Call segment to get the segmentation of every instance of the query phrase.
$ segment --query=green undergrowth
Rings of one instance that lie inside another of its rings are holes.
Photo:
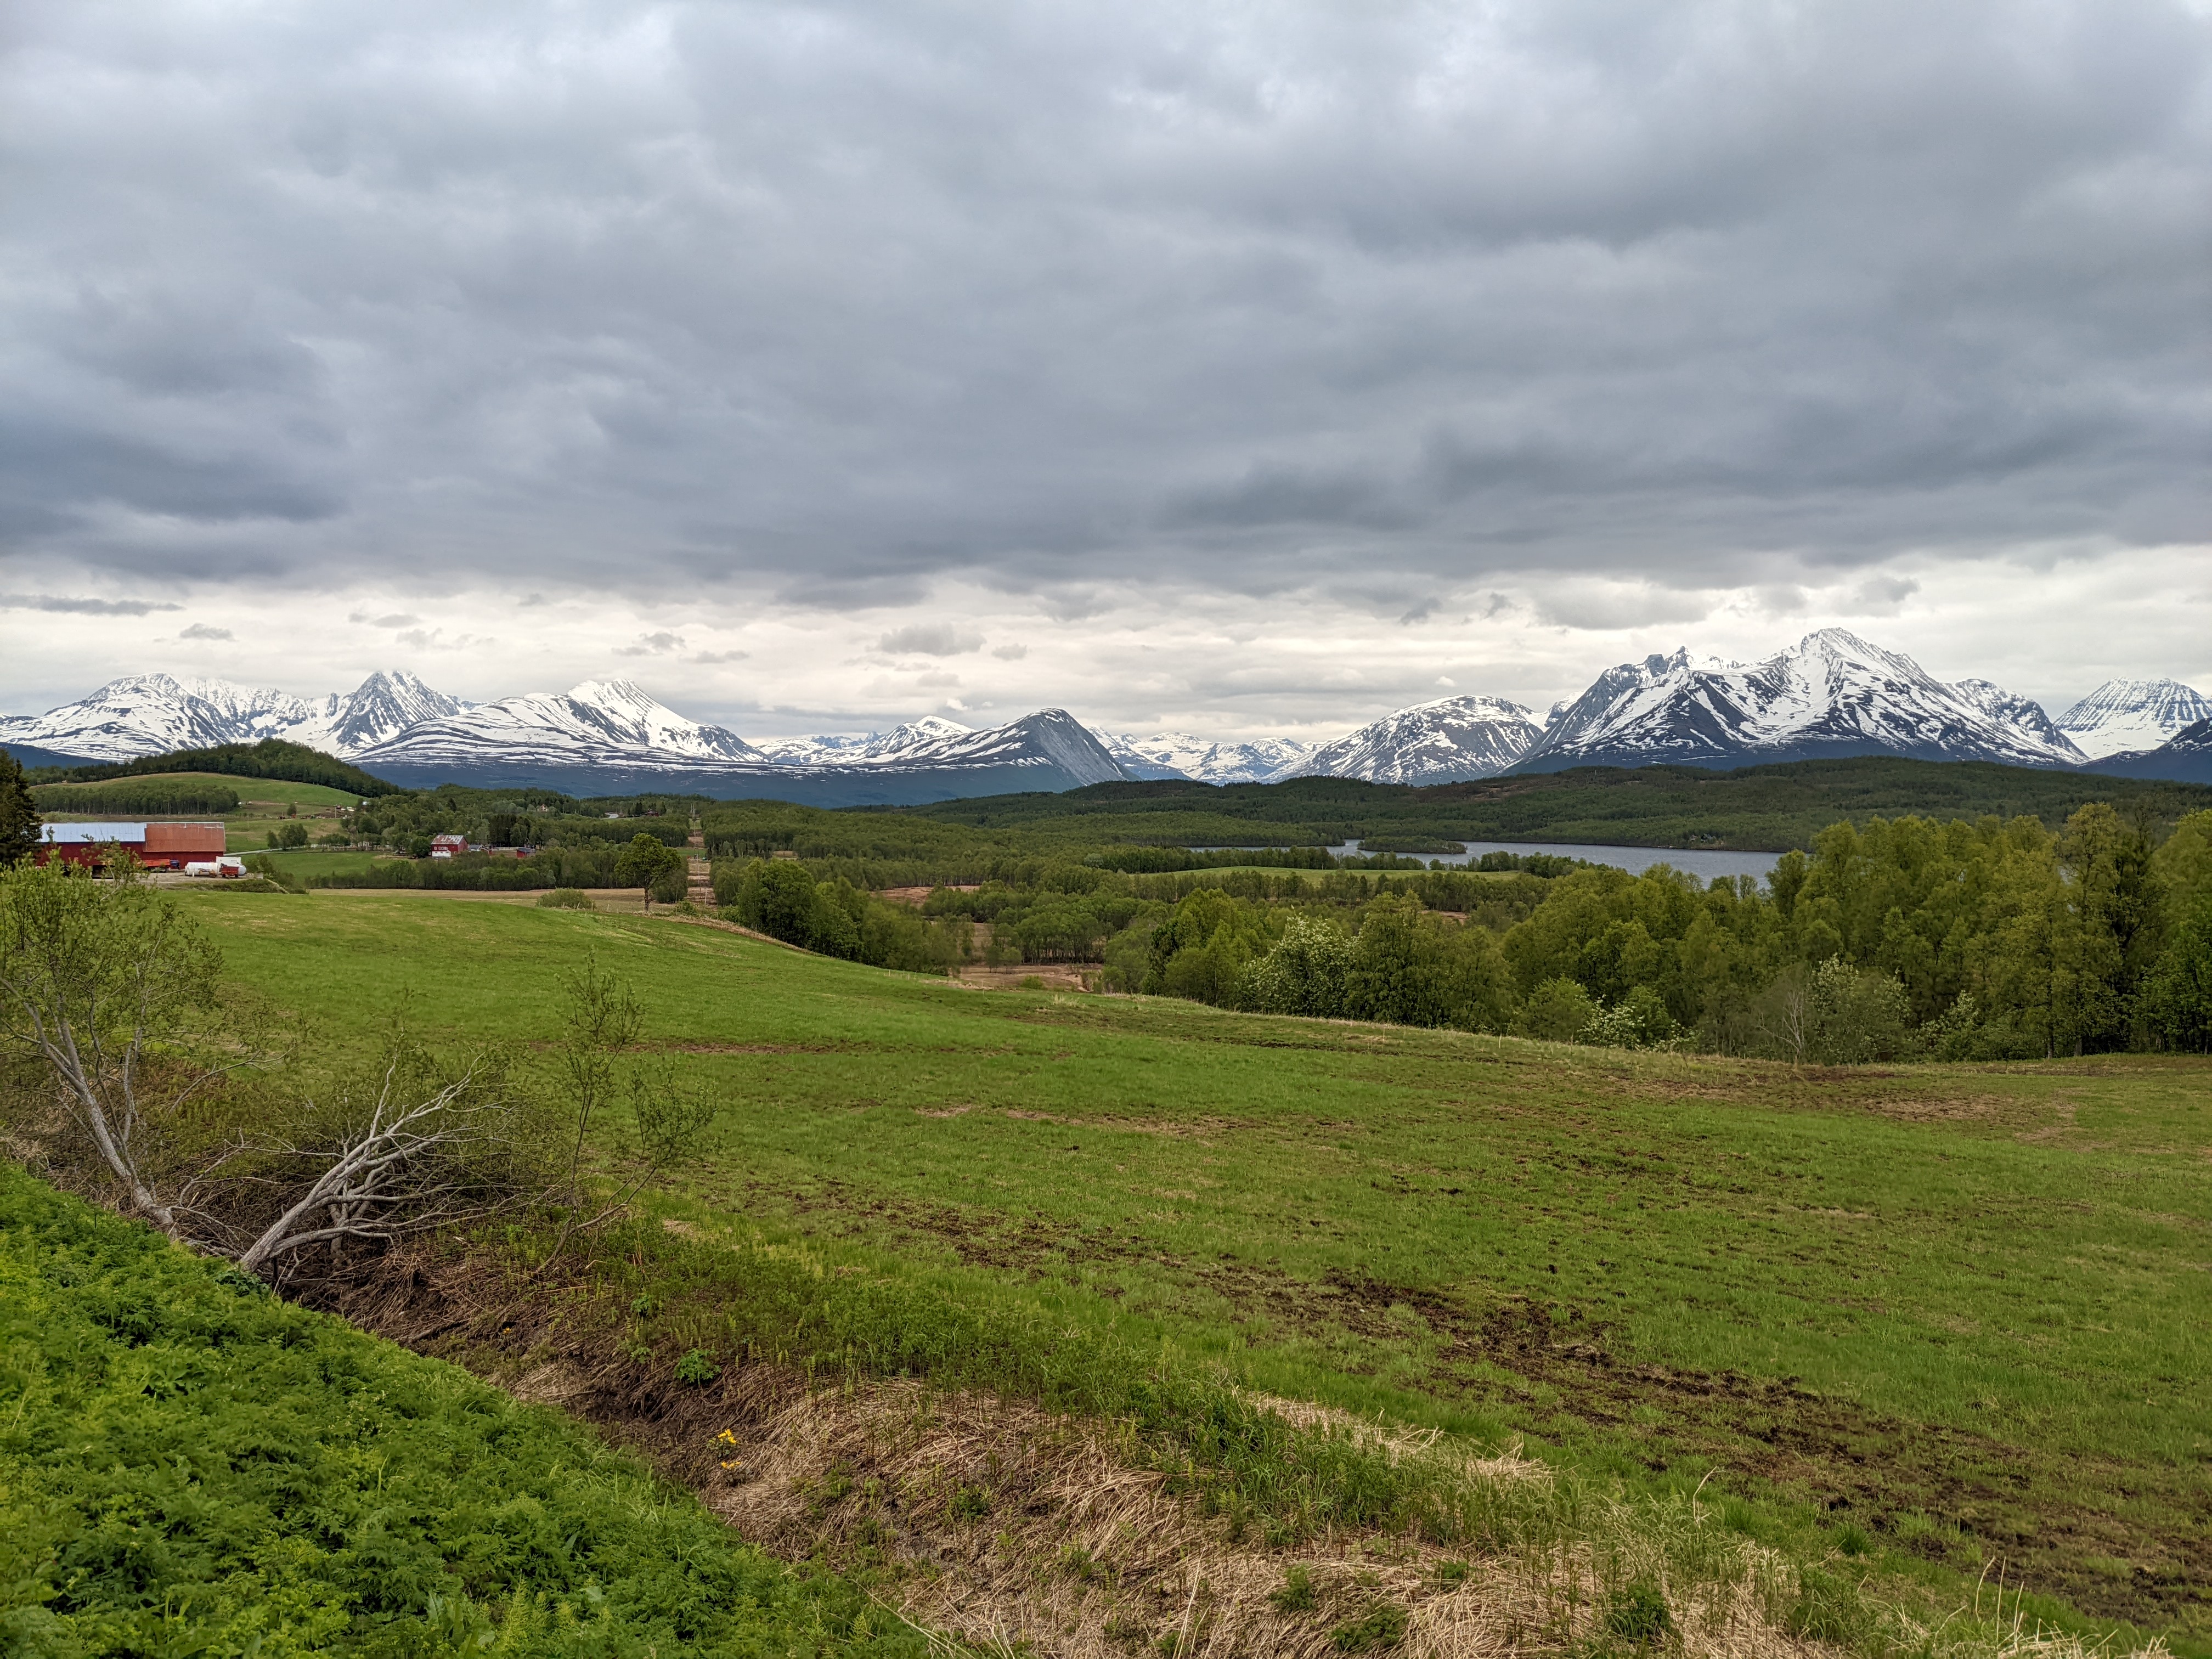
[[[928,1642],[843,1579],[796,1572],[744,1547],[693,1501],[553,1412],[518,1403],[464,1373],[276,1298],[251,1279],[173,1248],[148,1230],[93,1209],[0,1163],[0,1653],[64,1659],[78,1654],[433,1656],[490,1651],[562,1656],[924,1654]]]

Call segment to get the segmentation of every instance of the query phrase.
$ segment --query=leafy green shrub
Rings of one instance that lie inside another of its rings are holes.
[[[535,902],[538,908],[592,911],[597,909],[596,902],[582,890],[571,887],[556,887],[542,894]]]
[[[1674,1633],[1675,1624],[1662,1592],[1649,1581],[1640,1581],[1611,1592],[1607,1598],[1601,1625],[1607,1636],[1642,1651],[1664,1642]]]
[[[714,1381],[720,1376],[721,1369],[717,1362],[702,1350],[692,1349],[684,1353],[678,1361],[673,1370],[677,1382],[691,1386],[703,1386]]]
[[[1517,1030],[1529,1037],[1554,1042],[1579,1042],[1599,1012],[1597,1004],[1577,981],[1564,977],[1554,977],[1538,984],[1525,1001],[1516,1023]]]
[[[1316,1593],[1310,1570],[1303,1565],[1294,1565],[1288,1569],[1283,1585],[1270,1594],[1268,1600],[1277,1611],[1283,1613],[1310,1611],[1316,1605]]]
[[[982,1487],[964,1484],[955,1492],[949,1504],[949,1511],[954,1518],[963,1520],[979,1520],[989,1515],[992,1506],[988,1493]]]
[[[1340,1652],[1352,1653],[1393,1647],[1403,1639],[1407,1626],[1407,1610],[1394,1603],[1377,1601],[1358,1617],[1336,1627],[1330,1635],[1333,1644]]]
[[[926,1641],[842,1580],[795,1572],[742,1545],[695,1503],[554,1413],[518,1403],[464,1374],[273,1297],[248,1279],[170,1246],[145,1227],[97,1212],[0,1163],[0,1649],[33,1653],[310,1652],[379,1656],[501,1650],[557,1656],[848,1651],[922,1656]]]

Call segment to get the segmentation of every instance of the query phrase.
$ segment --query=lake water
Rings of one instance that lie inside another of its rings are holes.
[[[1500,851],[1518,854],[1543,854],[1612,866],[1637,873],[1662,862],[1707,881],[1720,876],[1753,875],[1765,880],[1782,856],[1778,853],[1673,849],[1587,844],[1550,844],[1468,842],[1465,854],[1406,855],[1450,866],[1465,865],[1478,860],[1484,852]],[[1358,843],[1350,842],[1328,849],[1338,857],[1359,854]]]

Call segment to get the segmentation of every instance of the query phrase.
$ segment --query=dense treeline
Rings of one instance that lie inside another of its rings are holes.
[[[1102,784],[1067,793],[946,802],[902,809],[897,816],[1027,837],[1031,847],[1115,842],[1337,844],[1357,839],[1401,843],[1496,840],[1688,848],[1806,848],[1826,825],[1917,815],[1958,819],[2033,816],[2054,830],[2082,805],[2100,801],[2160,827],[2212,806],[2212,786],[2113,777],[2061,770],[1868,757],[1711,771],[1690,767],[1597,768],[1418,787],[1324,778],[1221,787],[1176,781]]]
[[[227,813],[237,811],[240,799],[234,788],[204,780],[159,780],[139,782],[125,781],[104,786],[44,785],[33,787],[32,797],[40,812],[52,815],[77,814],[100,816]]]
[[[1663,1042],[1798,1060],[1849,1060],[1928,1056],[1989,1059],[2152,1048],[2202,1050],[2212,1042],[2212,811],[2191,816],[2154,852],[2148,835],[2098,804],[2080,810],[2056,836],[2033,819],[1940,823],[1920,818],[1835,825],[1817,837],[1813,855],[1789,854],[1765,888],[1743,878],[1699,884],[1662,866],[1639,876],[1595,866],[1559,878],[1528,916],[1506,928],[1455,927],[1405,898],[1378,899],[1351,927],[1330,917],[1275,918],[1225,895],[1195,894],[1179,903],[1152,938],[1145,988],[1232,1006],[1633,1044]]]
[[[2212,811],[2191,815],[2161,844],[2100,803],[2081,809],[2055,834],[2033,818],[1941,823],[1917,817],[1834,825],[1783,859],[1767,884],[1746,877],[1699,882],[1662,865],[1634,877],[1619,868],[1540,860],[1542,872],[1435,870],[1404,875],[1253,869],[1141,875],[1053,860],[1003,860],[990,880],[933,890],[918,915],[870,895],[844,874],[792,859],[717,865],[716,897],[745,924],[814,950],[919,969],[966,960],[974,945],[927,929],[955,921],[987,928],[988,961],[1103,963],[1106,985],[1258,1011],[1437,1025],[1633,1046],[1665,1044],[1802,1060],[2017,1058],[2134,1048],[2203,1049],[2212,1043]]]
[[[348,834],[354,842],[421,858],[428,856],[430,837],[443,834],[459,834],[475,844],[582,851],[595,848],[611,854],[643,833],[672,847],[683,848],[689,838],[691,802],[653,797],[627,798],[617,801],[582,803],[549,791],[471,791],[451,787],[377,800],[357,810],[348,822]],[[398,879],[380,884],[411,884]]]
[[[841,877],[824,879],[798,860],[776,860],[720,863],[712,867],[716,903],[740,924],[813,951],[890,969],[939,973],[971,957],[972,928],[963,923],[926,918],[912,908],[866,893]]]
[[[339,888],[463,890],[530,890],[556,888],[609,888],[619,885],[615,870],[624,848],[612,845],[544,848],[526,859],[470,853],[449,859],[411,858],[377,861],[368,868],[308,875],[312,885]]]

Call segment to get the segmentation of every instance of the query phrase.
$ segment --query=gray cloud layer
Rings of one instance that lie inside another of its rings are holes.
[[[2146,544],[2203,534],[2212,320],[2212,21],[2162,1],[1760,3],[1000,8],[944,5],[347,3],[218,15],[176,3],[21,0],[9,52],[0,526],[10,559],[55,559],[124,578],[383,573],[635,590],[644,560],[684,580],[842,605],[897,599],[956,573],[1083,615],[1097,580],[1189,582],[1239,592],[1357,584],[1410,623],[1497,572],[1645,572],[1686,588],[1770,580],[1896,553],[2078,537]]]

